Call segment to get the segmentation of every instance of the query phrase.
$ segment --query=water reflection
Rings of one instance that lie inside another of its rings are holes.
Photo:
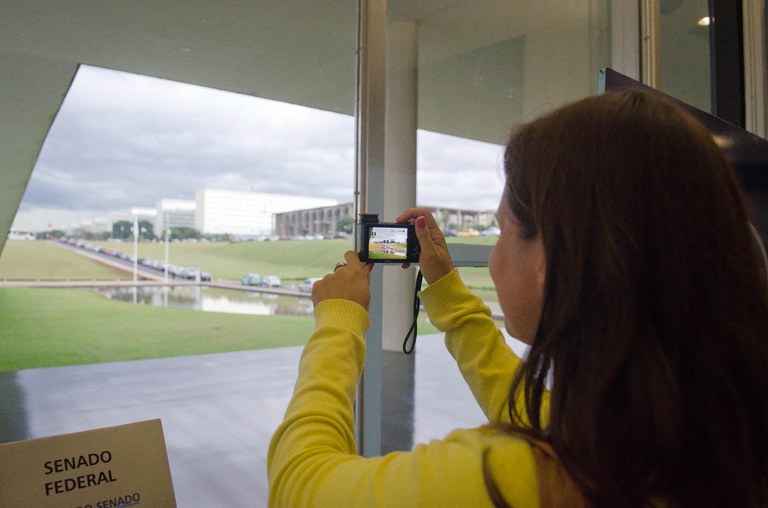
[[[195,286],[183,287],[136,287],[114,288],[100,288],[96,291],[110,299],[159,307],[192,309],[201,311],[260,315],[311,315],[313,310],[310,298],[245,291]]]

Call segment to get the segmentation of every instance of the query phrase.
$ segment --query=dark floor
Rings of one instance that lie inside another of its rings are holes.
[[[282,416],[295,380],[300,348],[276,349],[127,362],[6,372],[0,372],[0,442],[61,434],[157,418],[162,420],[178,507],[250,507],[266,505],[267,491],[265,464],[268,442]],[[442,437],[454,428],[480,425],[485,420],[445,349],[440,335],[419,337],[415,367],[415,392],[413,397],[413,440],[419,442]]]

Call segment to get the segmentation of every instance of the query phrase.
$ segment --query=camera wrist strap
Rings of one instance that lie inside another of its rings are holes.
[[[419,293],[421,289],[423,278],[422,272],[419,270],[416,278],[414,298],[413,311],[413,320],[410,328],[403,341],[403,352],[406,354],[410,354],[414,351],[417,335],[417,321],[420,310],[420,300]],[[414,336],[410,343],[410,347],[408,347],[411,334]]]

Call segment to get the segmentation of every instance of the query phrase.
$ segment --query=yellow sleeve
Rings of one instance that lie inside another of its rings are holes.
[[[355,452],[353,402],[365,355],[364,333],[371,324],[367,311],[358,304],[344,300],[329,300],[320,303],[315,309],[315,331],[306,344],[301,356],[297,381],[282,423],[273,435],[268,452],[267,463],[270,488],[270,505],[284,505],[281,501],[302,493],[312,487],[306,480],[332,457],[354,456]]]
[[[509,422],[509,392],[514,375],[521,364],[521,360],[507,344],[503,335],[492,318],[489,308],[463,284],[458,271],[455,269],[421,292],[421,299],[434,325],[442,331],[446,332],[445,338],[446,346],[456,361],[461,372],[479,405],[490,422]]]
[[[297,381],[283,421],[272,438],[267,459],[269,483],[269,506],[292,507],[388,507],[459,506],[492,507],[484,479],[483,452],[492,445],[493,449],[488,467],[494,479],[499,482],[507,500],[519,507],[537,507],[538,498],[532,453],[526,442],[509,436],[490,436],[487,430],[457,430],[442,440],[418,446],[411,452],[395,452],[381,457],[365,458],[355,455],[353,400],[365,353],[363,334],[369,325],[368,315],[362,307],[347,301],[334,300],[320,303],[316,309],[316,329],[302,352]]]

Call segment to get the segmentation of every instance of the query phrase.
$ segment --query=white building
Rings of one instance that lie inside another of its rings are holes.
[[[28,232],[20,232],[12,231],[7,236],[8,240],[35,240],[35,234]]]
[[[205,188],[197,191],[196,198],[197,205],[195,227],[204,234],[267,235],[274,235],[274,214],[294,210],[336,205],[335,200],[302,196]]]
[[[163,231],[169,228],[180,227],[195,228],[196,213],[197,203],[193,200],[165,199],[161,199],[156,204],[157,213],[154,226],[156,235],[161,236]]]
[[[65,229],[70,234],[82,235],[88,233],[94,234],[111,233],[112,229],[112,219],[108,216],[96,216],[89,219],[85,219],[74,223],[70,223]]]

